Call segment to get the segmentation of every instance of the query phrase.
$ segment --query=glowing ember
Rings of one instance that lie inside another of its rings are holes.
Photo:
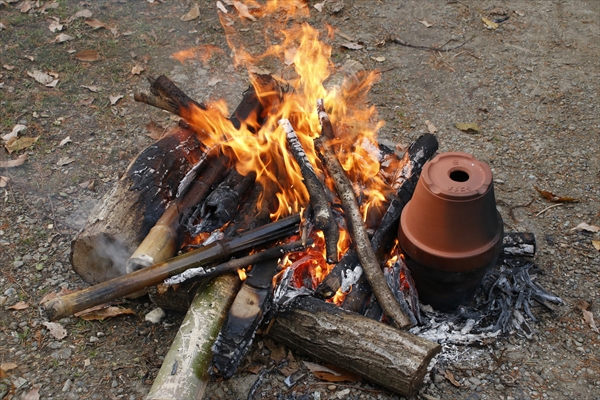
[[[241,268],[237,270],[240,280],[245,281],[247,277],[246,275],[246,271],[242,268]]]

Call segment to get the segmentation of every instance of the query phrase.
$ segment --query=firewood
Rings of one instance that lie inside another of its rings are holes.
[[[267,332],[268,336],[293,349],[345,369],[404,396],[411,397],[422,384],[429,362],[441,349],[440,345],[357,314],[340,309],[334,305],[309,296],[296,298],[282,310],[277,312],[271,325]]]
[[[199,249],[188,252],[164,262],[103,282],[99,284],[68,295],[56,298],[44,304],[45,310],[50,320],[56,320],[86,309],[136,292],[149,286],[157,284],[172,276],[176,275],[187,269],[210,264],[221,261],[233,255],[293,234],[298,231],[299,215],[295,214],[247,232],[235,238],[217,241]]]
[[[199,159],[204,151],[194,132],[176,126],[164,137],[143,150],[130,165],[127,170],[90,214],[83,228],[71,241],[71,263],[74,269],[87,283],[96,284],[125,273],[125,262],[160,217],[164,213],[166,201],[173,197],[172,188],[177,186],[190,167],[189,158]]]
[[[201,399],[209,380],[208,372],[212,356],[212,347],[240,284],[238,277],[231,275],[224,275],[208,281],[199,289],[183,321],[146,398],[148,400],[185,399]]]
[[[285,129],[288,146],[291,152],[299,166],[304,180],[304,185],[309,193],[310,201],[312,208],[315,227],[324,233],[326,245],[326,258],[328,263],[338,263],[337,247],[339,239],[339,227],[335,220],[325,193],[323,185],[317,176],[313,167],[308,159],[300,141],[289,120],[283,119],[278,122]]]
[[[387,284],[379,263],[369,240],[355,196],[352,185],[333,151],[326,142],[327,136],[322,135],[314,141],[322,162],[333,182],[344,209],[350,232],[355,244],[355,248],[361,263],[364,272],[377,298],[387,315],[391,317],[395,325],[401,328],[407,328],[412,325],[409,317],[403,312]],[[317,107],[321,126],[324,126],[323,132],[333,132],[333,128],[324,108],[323,101],[319,99]]]
[[[151,85],[151,94],[143,93],[138,93],[134,94],[134,100],[168,111],[181,117],[185,116],[185,111],[195,107],[201,109],[206,109],[206,106],[193,100],[174,84],[170,79],[162,75],[155,80],[148,78]]]

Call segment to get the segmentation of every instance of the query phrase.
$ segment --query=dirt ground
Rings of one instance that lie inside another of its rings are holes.
[[[334,28],[332,62],[337,69],[349,60],[359,61],[367,70],[380,69],[382,77],[369,96],[385,123],[379,137],[405,146],[427,130],[426,119],[436,127],[441,151],[467,151],[489,164],[494,174],[497,203],[507,231],[532,231],[537,239],[538,282],[566,302],[555,312],[533,309],[540,321],[531,325],[537,330],[531,340],[512,333],[484,346],[454,348],[454,361],[435,365],[416,398],[431,399],[600,399],[600,334],[585,321],[577,302],[587,301],[598,320],[600,295],[600,253],[592,242],[600,240],[600,233],[574,229],[581,223],[600,226],[600,119],[599,92],[600,2],[593,0],[435,1],[327,0],[321,12],[314,8],[322,3],[311,1],[309,23],[326,36],[326,24]],[[152,307],[147,299],[125,303],[135,313],[93,322],[71,317],[59,321],[68,334],[59,340],[44,326],[38,303],[49,292],[86,286],[69,266],[70,241],[91,210],[124,171],[130,160],[152,140],[146,127],[151,120],[165,128],[176,123],[170,115],[134,101],[132,93],[147,89],[146,77],[166,74],[196,100],[224,98],[232,109],[249,83],[244,70],[234,68],[214,1],[124,1],[22,1],[0,0],[0,135],[7,135],[18,124],[26,126],[18,137],[38,138],[34,145],[12,153],[0,148],[0,163],[28,155],[22,166],[0,168],[0,399],[142,399],[149,390],[183,315],[171,313],[158,325],[143,320]],[[396,399],[400,396],[366,382],[322,382],[309,372],[292,388],[286,388],[263,339],[258,336],[248,360],[265,367],[252,398],[283,399]],[[230,380],[211,383],[205,396],[210,399],[245,399],[259,375],[244,370]],[[223,50],[206,62],[192,58],[182,63],[170,56],[175,52],[207,43]],[[454,47],[469,40],[463,47],[447,52],[409,47],[383,40],[391,35],[413,45]],[[249,46],[261,44],[261,19],[244,30]],[[559,197],[574,197],[578,202],[552,204],[535,191],[534,185]],[[458,131],[456,123],[478,123],[479,133]],[[199,16],[186,22],[179,19],[198,4]],[[496,29],[488,28],[481,18],[500,21]],[[363,48],[354,50],[340,46],[350,40]]]

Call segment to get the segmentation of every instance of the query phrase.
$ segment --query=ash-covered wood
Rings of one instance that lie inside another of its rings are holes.
[[[297,297],[281,310],[277,310],[267,335],[293,349],[350,371],[404,396],[411,397],[422,384],[429,362],[442,348],[437,344],[354,313],[343,310],[331,304],[309,296]]]
[[[283,119],[278,122],[285,129],[288,146],[293,156],[299,166],[304,180],[304,184],[309,194],[310,200],[310,204],[315,227],[324,233],[326,245],[326,259],[328,263],[338,263],[337,247],[339,239],[339,228],[332,213],[331,208],[326,196],[323,185],[317,176],[313,167],[308,159],[300,141],[289,120]]]
[[[362,268],[379,302],[387,315],[391,317],[396,326],[403,328],[411,326],[411,320],[402,310],[387,285],[378,260],[374,252],[367,234],[351,183],[345,173],[339,161],[327,142],[327,136],[323,135],[315,140],[315,146],[318,150],[320,159],[332,180],[343,206],[348,224]],[[318,104],[319,119],[324,131],[333,131],[332,125],[325,111],[322,100]]]
[[[500,257],[503,259],[513,257],[534,257],[536,249],[536,242],[534,234],[530,232],[509,232],[504,234]]]

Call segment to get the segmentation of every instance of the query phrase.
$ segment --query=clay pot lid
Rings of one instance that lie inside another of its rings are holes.
[[[478,197],[486,193],[492,183],[492,172],[488,165],[476,159],[473,155],[461,152],[448,152],[440,154],[433,160],[429,162],[424,166],[421,177],[424,181],[426,188],[434,194],[440,197],[450,200],[466,200]]]

